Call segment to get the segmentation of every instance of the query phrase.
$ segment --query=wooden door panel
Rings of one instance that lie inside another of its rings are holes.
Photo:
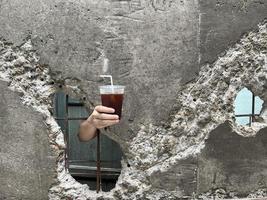
[[[79,129],[79,125],[83,120],[68,120],[68,161],[73,165],[78,165],[91,166],[95,167],[96,157],[96,138],[87,142],[80,142],[77,136]],[[102,167],[113,168],[121,168],[121,161],[122,153],[120,148],[118,144],[114,141],[109,138],[105,135],[101,134],[100,139],[100,145],[101,145],[100,149],[101,153],[101,163]],[[79,100],[68,98],[68,118],[85,118],[89,116],[86,109],[82,105]],[[55,104],[55,111],[56,117],[60,118],[64,118],[66,115],[66,95],[62,92],[56,93]],[[66,129],[65,124],[66,124],[64,120],[59,120],[57,121],[66,135]]]

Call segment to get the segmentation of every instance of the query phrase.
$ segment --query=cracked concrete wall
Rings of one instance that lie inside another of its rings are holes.
[[[201,43],[200,45],[201,57],[200,55],[201,64],[210,63],[214,62],[217,58],[219,54],[223,53],[225,49],[239,41],[241,36],[251,30],[256,29],[259,22],[266,18],[266,0],[232,0],[228,1],[222,0],[200,0],[200,19],[201,23],[200,38]]]
[[[12,0],[0,2],[0,33],[2,44],[0,70],[1,79],[9,82],[9,88],[20,92],[23,104],[42,113],[49,132],[50,147],[57,152],[57,176],[48,195],[50,199],[173,199],[197,197],[205,199],[214,195],[227,197],[255,195],[264,195],[265,182],[257,179],[266,180],[267,174],[258,172],[266,165],[264,152],[267,150],[263,146],[252,151],[255,155],[259,154],[258,167],[251,167],[251,176],[241,176],[246,172],[242,168],[234,177],[225,165],[234,162],[234,158],[220,155],[220,151],[225,150],[223,144],[214,152],[212,146],[217,143],[222,144],[231,140],[236,133],[240,135],[233,145],[242,145],[243,137],[254,136],[259,139],[247,139],[243,144],[259,145],[263,143],[266,124],[266,104],[262,116],[262,123],[252,123],[252,127],[237,126],[234,122],[233,102],[237,92],[245,86],[266,101],[266,56],[267,52],[266,21],[258,25],[266,16],[267,3],[263,0],[247,1],[240,0],[232,1],[221,0],[213,1],[192,0],[182,1],[150,1],[142,0],[120,1],[76,1]],[[97,194],[86,186],[78,183],[65,171],[63,151],[64,147],[62,134],[51,113],[51,97],[60,83],[70,95],[84,98],[89,110],[99,103],[98,86],[104,83],[98,76],[102,71],[103,58],[111,60],[109,72],[115,77],[115,83],[127,85],[123,119],[120,125],[110,128],[106,133],[120,144],[126,156],[122,162],[122,171],[115,189],[110,192]],[[229,128],[225,131],[219,130],[220,134],[213,134],[225,122],[229,123]],[[245,163],[246,159],[240,150],[236,156],[241,158],[239,164]],[[216,171],[211,173],[205,161]],[[241,181],[245,181],[247,185],[240,185]],[[228,134],[229,138],[220,138]]]
[[[50,149],[48,137],[48,131],[45,125],[41,114],[25,107],[21,102],[19,93],[11,92],[6,82],[0,81],[1,98],[0,101],[0,135],[1,139],[0,156],[0,170],[1,174],[0,179],[0,199],[16,200],[19,199],[48,199],[48,192],[56,176],[56,164],[55,160],[57,157],[55,152]]]
[[[225,198],[229,198],[246,197],[249,193],[254,192],[260,188],[261,189],[265,188],[265,193],[267,184],[266,181],[266,153],[267,149],[265,145],[267,137],[266,132],[266,128],[259,131],[255,137],[244,137],[239,135],[232,131],[232,129],[229,123],[226,123],[219,126],[209,134],[211,135],[206,141],[205,147],[198,157],[199,169],[199,174],[198,193],[206,193],[206,195],[211,197],[215,194],[220,195]]]
[[[30,32],[32,36],[32,41],[41,57],[41,62],[50,66],[52,74],[55,74],[56,79],[63,82],[67,79],[72,83],[80,86],[91,103],[96,104],[98,97],[98,91],[94,89],[99,85],[99,76],[102,72],[103,57],[107,57],[110,61],[110,70],[114,77],[115,83],[125,84],[127,88],[127,97],[124,105],[132,109],[127,109],[124,118],[131,121],[143,121],[140,116],[145,116],[146,121],[159,121],[167,116],[170,111],[177,92],[173,90],[165,90],[165,88],[176,88],[195,77],[198,70],[198,48],[197,44],[198,26],[198,1],[188,1],[172,3],[163,10],[156,12],[150,1],[93,1],[56,1],[52,3],[48,1],[38,1],[29,7],[30,1],[12,1],[12,3],[2,3],[2,17],[1,21],[5,23],[1,32],[4,37],[17,43],[22,42],[24,35]],[[23,17],[23,12],[28,12],[27,17]],[[14,26],[14,20],[21,25]],[[28,18],[35,18],[34,22]],[[27,6],[26,10],[20,9]],[[16,37],[11,34],[16,32]],[[127,132],[127,126],[123,132]],[[145,106],[147,110],[141,109]],[[22,39],[18,40],[19,35]]]

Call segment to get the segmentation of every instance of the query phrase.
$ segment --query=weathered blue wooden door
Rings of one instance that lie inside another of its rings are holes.
[[[57,119],[58,123],[64,132],[67,144],[67,160],[68,166],[69,171],[76,180],[83,183],[87,183],[91,189],[96,189],[96,139],[86,142],[80,142],[77,136],[79,129],[79,125],[83,118],[87,118],[89,115],[86,110],[82,103],[78,100],[72,99],[62,92],[58,92],[55,97],[55,116]],[[122,152],[118,144],[101,133],[100,140],[101,167],[102,189],[103,191],[107,191],[113,188],[120,173],[121,167],[121,162]]]

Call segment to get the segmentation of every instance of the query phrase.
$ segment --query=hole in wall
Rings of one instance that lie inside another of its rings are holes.
[[[64,139],[66,144],[65,157],[65,167],[76,181],[89,186],[90,190],[96,190],[97,186],[96,178],[97,146],[97,137],[87,142],[80,142],[77,135],[79,130],[79,124],[89,116],[89,114],[83,104],[80,100],[71,98],[62,91],[58,91],[54,97],[54,116],[62,130],[64,134]],[[101,191],[109,191],[115,187],[117,181],[121,171],[121,160],[123,154],[119,145],[114,141],[105,135],[100,133],[100,147],[101,169]]]
[[[235,119],[236,123],[240,125],[244,125],[251,126],[253,122],[259,121],[260,117],[260,114],[263,106],[262,106],[264,102],[260,97],[256,96],[247,88],[243,88],[243,89],[239,91],[237,95],[234,103],[235,113]]]

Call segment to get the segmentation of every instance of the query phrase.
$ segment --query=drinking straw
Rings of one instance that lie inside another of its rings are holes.
[[[106,58],[104,58],[103,65],[103,73],[106,73],[108,69],[109,65],[108,67],[109,60]],[[112,75],[100,75],[100,77],[105,78],[109,78],[110,80],[111,85],[112,87],[111,86],[112,92],[113,93],[114,93],[113,84],[113,80]]]
[[[100,75],[100,77],[105,78],[110,78],[110,82],[113,87],[113,80],[112,75]]]
[[[112,93],[114,93],[113,80],[112,75],[100,75],[100,77],[105,78],[110,78],[111,87]]]

